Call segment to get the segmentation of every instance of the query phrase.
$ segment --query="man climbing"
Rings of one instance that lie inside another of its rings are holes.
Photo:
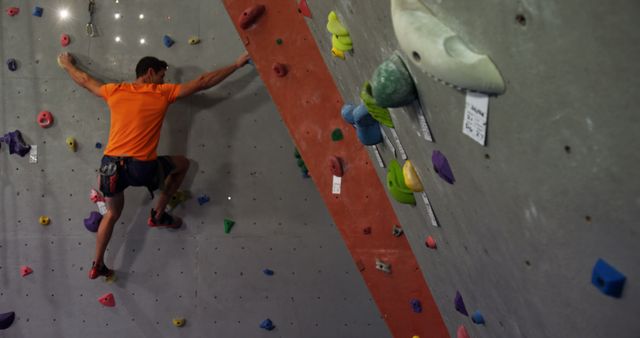
[[[145,186],[151,191],[161,188],[161,192],[154,209],[151,209],[148,226],[155,227],[179,228],[183,221],[179,218],[164,211],[170,198],[179,188],[189,168],[189,160],[184,156],[158,156],[156,151],[165,114],[168,106],[177,100],[214,86],[248,63],[249,57],[247,52],[240,55],[233,64],[201,75],[192,81],[180,84],[164,84],[164,78],[168,63],[153,57],[142,57],[136,67],[136,80],[131,83],[102,83],[76,67],[74,58],[69,52],[58,55],[58,63],[76,83],[107,102],[111,113],[109,140],[101,162],[100,173],[100,191],[104,194],[108,210],[100,222],[96,240],[95,257],[88,277],[94,279],[100,276],[110,277],[114,273],[104,265],[104,254],[112,234],[114,225],[120,216],[124,206],[124,190],[129,186]]]

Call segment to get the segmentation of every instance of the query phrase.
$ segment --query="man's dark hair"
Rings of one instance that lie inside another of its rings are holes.
[[[137,63],[136,68],[136,77],[140,77],[146,74],[150,68],[157,72],[161,70],[166,70],[168,66],[166,62],[151,56],[145,56]]]

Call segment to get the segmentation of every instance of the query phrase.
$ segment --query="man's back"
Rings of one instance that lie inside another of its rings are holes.
[[[103,85],[100,89],[100,93],[109,106],[111,113],[111,124],[108,144],[104,155],[132,157],[143,161],[154,160],[157,156],[156,150],[164,117],[168,106],[176,100],[180,91],[180,85],[172,84],[160,84],[113,83]]]

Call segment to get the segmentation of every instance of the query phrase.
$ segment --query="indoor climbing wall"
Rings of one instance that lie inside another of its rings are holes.
[[[399,35],[410,41],[416,34],[419,44],[399,53],[417,87],[418,101],[390,110],[395,128],[381,127],[388,138],[369,151],[383,185],[392,159],[412,162],[434,213],[433,217],[421,193],[414,193],[415,206],[400,203],[388,195],[451,336],[465,337],[461,325],[471,337],[640,337],[640,324],[635,318],[640,306],[637,281],[640,277],[637,220],[640,215],[640,186],[634,177],[640,169],[639,142],[635,136],[640,120],[631,98],[640,86],[639,74],[640,36],[634,14],[640,9],[635,1],[619,1],[615,7],[591,1],[587,3],[553,1],[477,2],[420,0],[395,2],[430,8],[430,14],[460,38],[475,53],[488,55],[502,76],[506,91],[489,96],[487,129],[464,112],[472,105],[483,106],[470,100],[461,84],[448,82],[463,89],[456,89],[432,78],[438,70],[439,51],[448,48],[446,57],[463,59],[470,55],[454,38],[431,46],[428,40],[444,31],[433,25],[426,31],[402,31]],[[345,102],[360,105],[363,83],[374,79],[374,71],[400,47],[392,24],[391,1],[346,1],[307,1],[313,17],[306,20]],[[327,31],[328,16],[332,10],[347,30],[351,45],[345,43],[343,35]],[[600,258],[627,278],[621,294],[612,297],[599,291],[600,287],[614,295],[621,290],[614,285],[616,274],[596,263]],[[446,157],[453,179],[441,168],[442,158],[431,158],[436,150]],[[336,45],[345,51],[344,60],[331,54]],[[414,29],[421,26],[420,17],[409,17]],[[459,67],[437,77],[454,77]],[[419,65],[430,64],[431,77]],[[385,168],[379,167],[376,152],[380,153]],[[342,40],[332,42],[332,35],[340,35]],[[429,235],[434,242],[424,245]],[[340,110],[326,113],[339,116]]]
[[[232,63],[244,48],[223,5],[217,1],[96,1],[91,14],[88,1],[2,1],[0,54],[2,58],[1,85],[0,136],[19,130],[26,144],[33,147],[23,157],[11,153],[6,142],[0,148],[0,337],[389,337],[389,332],[316,189],[304,167],[305,158],[296,158],[295,148],[270,97],[253,66],[244,67],[219,86],[171,106],[162,133],[159,153],[186,154],[193,162],[184,186],[191,194],[172,211],[186,221],[183,230],[151,229],[145,224],[152,204],[144,187],[127,189],[125,211],[117,224],[106,257],[106,264],[116,270],[115,282],[87,278],[94,251],[95,234],[85,229],[84,220],[99,207],[89,200],[102,150],[107,143],[109,118],[105,102],[75,85],[55,61],[59,52],[68,51],[77,56],[80,67],[103,81],[132,81],[136,62],[144,55],[154,55],[169,62],[166,82],[187,82],[203,72]],[[49,110],[54,120],[46,129],[38,125],[38,113]],[[98,299],[111,293],[116,306],[104,306]],[[11,326],[4,327],[12,311],[15,317]],[[225,220],[235,222],[225,234]],[[63,34],[68,35],[68,46],[61,46]],[[67,145],[68,137],[75,141],[75,150]]]

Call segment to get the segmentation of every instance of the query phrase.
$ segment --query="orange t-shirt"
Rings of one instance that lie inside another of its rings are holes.
[[[107,103],[111,112],[111,123],[108,144],[105,150],[104,155],[130,157],[145,161],[157,159],[156,149],[159,142],[160,132],[168,105],[175,101],[180,91],[180,84],[145,84],[123,83],[110,83],[101,86],[100,93]]]

